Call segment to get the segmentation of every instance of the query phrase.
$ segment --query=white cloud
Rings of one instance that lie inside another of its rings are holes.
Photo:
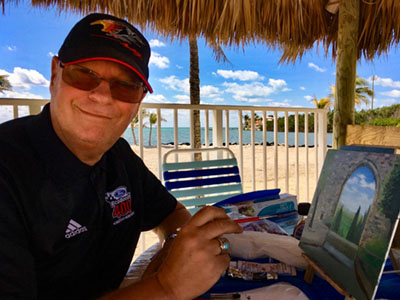
[[[251,98],[246,102],[254,104],[257,103],[269,102],[267,101],[269,100],[265,99],[255,98]]]
[[[313,100],[314,97],[309,95],[307,95],[303,97],[305,98],[305,99],[309,101]]]
[[[32,69],[26,69],[18,67],[14,67],[13,73],[9,73],[6,71],[0,69],[0,74],[4,75],[8,75],[8,79],[12,85],[13,89],[30,90],[33,85],[38,86],[42,86],[49,87],[49,81],[41,74],[37,71]]]
[[[182,69],[183,67],[179,65],[176,65],[177,70],[178,69]]]
[[[270,95],[289,90],[286,86],[287,85],[285,81],[280,79],[276,80],[271,78],[268,85],[264,85],[263,83],[259,82],[254,82],[247,84],[241,84],[224,82],[223,84],[226,88],[225,92],[233,94],[233,98],[238,101],[251,102],[267,101],[267,97]]]
[[[170,103],[164,95],[160,94],[149,94],[145,96],[144,102],[149,103]]]
[[[378,76],[375,76],[375,78],[374,85],[377,86],[389,87],[396,88],[400,88],[400,81],[395,81],[390,78],[382,78]],[[371,82],[372,82],[372,76],[367,79]]]
[[[171,76],[164,78],[160,79],[160,82],[164,84],[169,88],[176,91],[180,91],[186,93],[184,94],[189,94],[190,89],[189,82],[189,78],[184,79],[182,80],[178,79],[175,75],[171,75]]]
[[[164,56],[162,56],[158,53],[156,52],[152,52],[152,56],[151,54],[149,65],[154,65],[162,69],[168,68],[170,62],[168,58]]]
[[[167,45],[159,40],[155,39],[151,39],[149,43],[151,47],[164,47]]]
[[[268,106],[281,107],[289,107],[293,105],[290,104],[291,100],[286,99],[282,102],[274,102],[268,103]]]
[[[210,85],[204,85],[206,86],[201,86],[200,91],[201,98],[205,97],[208,98],[214,98],[219,97],[221,96],[223,92],[218,88]]]
[[[12,51],[16,51],[17,47],[16,49],[16,46],[7,46],[7,50]]]
[[[394,90],[386,92],[381,92],[380,94],[391,97],[396,98],[400,98],[400,90]]]
[[[313,63],[308,63],[308,67],[309,67],[319,72],[324,72],[327,70],[320,67]]]
[[[48,53],[49,58],[50,57],[56,56],[57,55],[52,52],[50,50]]]
[[[2,106],[0,110],[0,124],[9,120],[12,120],[14,118],[13,115],[13,108],[9,106]],[[1,92],[0,95],[2,97],[3,97]]]
[[[399,104],[399,100],[398,100],[391,98],[387,98],[383,99],[379,98],[374,98],[374,108],[386,106],[390,106],[394,104]]]
[[[288,91],[292,90],[286,87],[287,85],[286,81],[281,79],[271,79],[273,78],[269,79],[269,85],[273,87],[274,90],[279,91],[277,90],[284,91]]]
[[[217,74],[221,76],[226,79],[231,79],[243,81],[258,80],[262,80],[265,78],[262,76],[257,72],[244,70],[244,71],[221,70],[217,70]]]
[[[6,91],[2,92],[0,92],[0,97],[7,98],[17,98],[34,99],[42,99],[44,98],[40,95],[35,94],[28,92],[7,91]]]
[[[304,91],[305,90],[307,89],[303,86],[300,86],[299,89]]]
[[[209,102],[213,104],[217,102],[221,102],[225,101],[225,99],[221,97],[213,97],[212,99],[208,99],[212,101],[211,102]],[[202,100],[201,103],[202,104],[206,104],[206,102]]]
[[[185,95],[179,94],[177,95],[172,96],[179,101],[178,102],[178,103],[182,103],[186,104],[190,103],[190,97],[189,95]]]
[[[223,105],[219,102],[223,102],[225,100],[224,98],[220,98],[216,97],[218,98],[207,99],[203,99],[201,100],[201,104],[216,105],[214,104],[219,105]]]

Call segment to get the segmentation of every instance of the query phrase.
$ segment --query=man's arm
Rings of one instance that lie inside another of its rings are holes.
[[[158,236],[161,243],[163,247],[152,259],[142,276],[142,279],[148,278],[150,276],[156,273],[156,272],[160,267],[169,253],[173,240],[173,239],[166,241],[166,238],[172,235],[177,233],[179,229],[187,223],[191,217],[191,215],[187,209],[179,202],[178,202],[176,207],[174,211],[164,219],[162,223],[153,230]]]
[[[169,236],[174,233],[177,233],[177,228],[180,228],[188,222],[191,217],[191,215],[187,209],[179,202],[177,202],[177,205],[174,211],[170,214],[163,220],[161,224],[154,229],[153,230],[157,235],[161,243]]]
[[[242,233],[242,228],[228,217],[223,209],[214,207],[207,206],[199,211],[191,218],[182,227],[177,236],[170,244],[170,249],[160,267],[155,273],[150,274],[139,282],[118,290],[101,299],[106,300],[131,299],[172,299],[187,300],[195,298],[208,290],[220,277],[227,268],[229,264],[230,258],[228,254],[221,255],[221,250],[217,238],[224,234],[235,233]],[[170,232],[165,229],[163,229],[164,235]],[[174,228],[169,225],[164,228]],[[177,207],[177,214],[181,213]],[[173,219],[169,222],[174,223]],[[178,222],[176,224],[182,224]]]

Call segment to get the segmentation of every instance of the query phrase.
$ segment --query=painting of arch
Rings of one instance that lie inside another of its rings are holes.
[[[326,157],[300,243],[300,247],[311,258],[341,287],[357,299],[373,299],[375,295],[392,240],[398,223],[400,200],[400,156],[389,152],[385,149],[362,147],[353,149],[347,146],[346,150],[329,150]]]

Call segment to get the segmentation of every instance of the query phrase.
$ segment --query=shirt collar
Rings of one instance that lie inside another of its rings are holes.
[[[38,153],[41,159],[46,165],[50,172],[61,177],[67,177],[80,174],[84,175],[88,175],[93,168],[104,168],[105,164],[105,154],[102,158],[96,165],[92,167],[82,162],[70,151],[60,139],[55,132],[51,122],[50,111],[50,104],[46,104],[41,113],[30,120],[32,121],[27,125],[27,130],[32,142]]]

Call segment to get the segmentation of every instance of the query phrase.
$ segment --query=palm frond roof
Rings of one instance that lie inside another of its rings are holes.
[[[203,37],[210,43],[217,43],[224,46],[231,46],[242,47],[250,43],[256,42],[263,43],[269,47],[281,49],[283,53],[280,61],[292,62],[302,57],[307,50],[313,48],[315,44],[322,46],[326,55],[331,54],[335,59],[337,50],[338,14],[328,12],[326,7],[336,5],[340,0],[182,0],[31,0],[32,5],[45,7],[56,6],[62,11],[71,11],[86,14],[95,11],[109,13],[126,19],[142,28],[146,28],[156,31],[165,36],[172,39],[185,39],[189,37]],[[360,18],[358,40],[358,58],[364,56],[367,60],[371,60],[377,55],[387,54],[390,47],[399,45],[400,37],[400,0],[360,0]],[[6,0],[0,0],[0,5],[4,6]]]

